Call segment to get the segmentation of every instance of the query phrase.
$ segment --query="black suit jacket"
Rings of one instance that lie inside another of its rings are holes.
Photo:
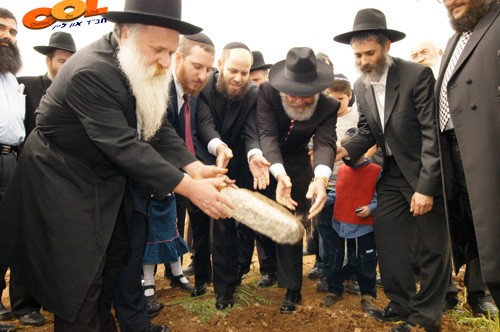
[[[24,93],[27,97],[26,98],[26,110],[24,123],[26,132],[26,138],[29,134],[36,126],[35,117],[35,112],[38,107],[40,103],[41,98],[45,95],[47,90],[53,82],[46,73],[45,75],[36,76],[32,76],[18,77],[17,79],[20,84],[24,84],[25,88]]]
[[[247,153],[252,149],[260,149],[256,120],[256,106],[258,91],[258,87],[251,82],[249,89],[243,99],[237,101],[228,99],[217,91],[216,86],[216,82],[218,78],[218,74],[214,72],[210,75],[208,82],[199,97],[196,115],[196,125],[201,142],[206,146],[212,139],[217,138],[221,139],[233,152],[233,156],[228,165],[228,176],[236,180],[238,185],[247,188],[252,188],[253,183],[253,179],[249,170],[247,158]]]
[[[281,163],[292,180],[292,198],[300,203],[299,207],[308,208],[305,196],[309,184],[312,178],[312,170],[308,153],[308,143],[314,135],[314,166],[321,164],[333,168],[336,149],[336,129],[337,113],[341,103],[321,92],[314,114],[309,120],[296,122],[287,138],[288,129],[291,120],[285,112],[279,92],[271,86],[269,82],[264,82],[259,87],[259,94],[257,110],[257,120],[262,148],[265,158],[272,164]]]
[[[387,79],[384,115],[385,128],[383,129],[379,115],[373,91],[370,85],[366,85],[361,78],[357,80],[354,86],[354,90],[360,115],[358,126],[359,130],[345,146],[351,160],[357,160],[371,147],[377,142],[387,158],[386,142],[388,144],[397,163],[405,178],[415,191],[425,195],[438,196],[442,195],[437,132],[435,117],[434,98],[433,90],[435,81],[431,68],[393,57],[394,63],[389,69]]]
[[[173,126],[180,137],[185,141],[185,130],[184,109],[184,105],[178,113],[178,108],[177,92],[173,78],[169,86],[169,98],[167,118]],[[208,151],[206,146],[201,143],[198,137],[198,133],[196,123],[196,113],[198,97],[190,96],[189,101],[191,113],[191,124],[192,136],[195,149],[196,157],[206,164],[215,164],[215,158]]]

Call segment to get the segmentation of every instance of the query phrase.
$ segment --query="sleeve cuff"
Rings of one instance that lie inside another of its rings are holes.
[[[318,177],[322,176],[327,178],[328,179],[329,179],[332,173],[332,169],[329,167],[325,165],[317,165],[314,170],[314,177]]]
[[[223,144],[227,146],[222,140],[218,138],[213,138],[208,144],[208,149],[209,153],[215,156],[217,155],[216,152],[217,146],[221,144]]]
[[[270,173],[276,178],[276,176],[282,173],[285,173],[286,175],[286,172],[283,164],[279,163],[278,163],[271,165],[269,169]]]

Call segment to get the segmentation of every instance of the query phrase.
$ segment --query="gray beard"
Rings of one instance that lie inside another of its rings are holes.
[[[384,55],[382,58],[375,66],[371,72],[367,73],[363,72],[357,65],[356,67],[357,71],[361,74],[361,78],[365,85],[369,86],[371,82],[378,82],[384,73],[386,69],[392,65],[393,64],[393,60],[386,51],[385,53],[384,51]]]
[[[319,98],[319,94],[317,94],[316,93],[314,102],[311,106],[306,108],[302,110],[298,110],[287,102],[286,97],[283,93],[279,93],[282,101],[282,105],[288,117],[297,121],[306,121],[310,119],[313,115],[317,106],[317,105]]]

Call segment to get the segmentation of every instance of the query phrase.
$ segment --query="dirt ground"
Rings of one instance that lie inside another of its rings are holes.
[[[316,280],[311,280],[306,277],[314,262],[314,256],[304,256],[303,285],[302,291],[303,303],[294,314],[286,315],[280,314],[279,306],[285,291],[274,286],[266,289],[257,289],[256,284],[259,277],[257,258],[255,255],[251,270],[242,282],[242,286],[237,292],[235,297],[236,303],[232,309],[222,312],[214,310],[215,296],[211,287],[206,295],[196,299],[191,299],[190,294],[175,289],[171,289],[168,281],[163,278],[163,271],[161,267],[156,277],[157,283],[157,295],[160,301],[165,304],[165,309],[152,321],[157,324],[166,324],[171,327],[171,331],[196,332],[226,331],[230,332],[241,331],[352,331],[356,332],[371,331],[388,331],[395,323],[382,323],[368,316],[360,310],[360,296],[345,294],[344,299],[330,308],[322,307],[321,300],[326,293],[321,293],[316,290]],[[451,314],[445,314],[441,327],[441,332],[456,331],[472,331],[473,328],[462,324],[461,328]],[[53,331],[53,317],[49,312],[41,311],[50,322],[40,327],[27,328],[27,331]],[[388,302],[381,288],[377,288],[378,296],[376,304],[383,308]],[[9,301],[7,296],[8,292],[4,292],[3,303],[8,306]],[[460,290],[463,283],[459,275],[458,283]],[[13,320],[5,323],[19,324],[19,321]],[[185,266],[190,262],[186,261]]]

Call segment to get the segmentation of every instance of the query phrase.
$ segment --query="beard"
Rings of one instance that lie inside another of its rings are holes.
[[[356,68],[361,75],[362,79],[365,84],[370,84],[370,82],[378,82],[384,73],[387,68],[393,64],[393,60],[384,49],[382,51],[383,53],[379,60],[374,64],[369,64],[358,66],[357,64]]]
[[[195,82],[191,82],[194,87],[190,87],[189,81],[185,70],[184,63],[180,63],[176,70],[176,75],[178,83],[182,86],[184,93],[193,96],[198,96],[201,92],[205,85],[206,81],[206,80],[203,82],[198,79],[197,78]]]
[[[217,91],[223,95],[225,97],[231,100],[239,100],[243,99],[247,92],[249,88],[249,84],[250,82],[249,80],[244,84],[238,90],[233,92],[231,91],[229,86],[229,82],[227,82],[222,69],[219,73],[219,77],[216,83],[216,87]]]
[[[22,66],[22,60],[20,54],[19,48],[18,48],[17,44],[13,43],[7,38],[0,39],[0,74],[1,73],[3,74],[9,72],[15,75],[19,72]],[[8,46],[1,45],[4,43],[8,43]]]
[[[145,63],[137,46],[137,34],[134,30],[120,47],[118,51],[117,56],[121,70],[125,73],[131,87],[131,90],[136,100],[136,112],[138,123],[140,129],[141,139],[145,141],[150,141],[163,124],[165,117],[169,97],[168,94],[168,86],[171,76],[167,74],[167,70],[155,64],[149,65]]]
[[[457,33],[461,33],[473,30],[477,24],[480,19],[487,13],[490,7],[491,0],[483,0],[481,1],[471,1],[465,13],[458,19],[454,18],[451,12],[448,13],[449,18],[451,26]]]
[[[315,111],[319,98],[319,94],[314,95],[314,99],[311,103],[304,105],[299,106],[295,104],[289,102],[286,97],[286,94],[280,92],[281,102],[282,100],[282,105],[288,117],[297,121],[306,121],[310,119],[313,115]]]

